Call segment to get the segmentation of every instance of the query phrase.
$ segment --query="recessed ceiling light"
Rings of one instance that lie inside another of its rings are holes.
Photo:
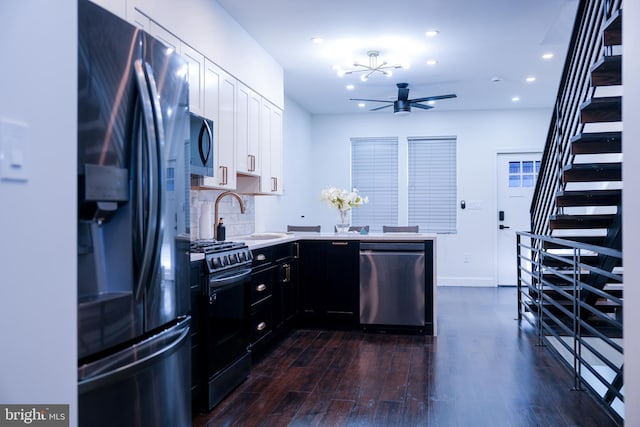
[[[347,86],[346,84],[346,89],[349,90],[354,90],[355,86],[352,84],[348,84]]]
[[[358,107],[363,108],[367,105],[364,103],[358,103]]]
[[[520,97],[516,96],[515,96],[510,99],[514,102],[516,102],[520,101]]]
[[[438,35],[439,33],[439,31],[437,30],[429,30],[425,32],[425,35],[428,37],[434,37]]]
[[[433,105],[437,102],[434,100],[430,100],[426,102],[428,103],[426,104],[431,105]]]
[[[325,40],[321,37],[312,37],[311,40],[314,44],[322,44],[324,41]]]
[[[537,79],[533,76],[529,76],[527,77],[526,78],[526,82],[531,83],[535,81]]]
[[[543,59],[547,60],[552,59],[554,55],[552,54],[554,53],[544,53],[542,56]]]
[[[438,61],[434,59],[430,59],[426,61],[427,65],[435,65],[439,62]]]

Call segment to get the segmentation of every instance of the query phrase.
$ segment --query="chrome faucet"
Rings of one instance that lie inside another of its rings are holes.
[[[217,240],[217,226],[219,223],[218,211],[219,207],[219,203],[223,197],[227,196],[227,195],[235,197],[238,201],[240,206],[240,210],[241,214],[245,214],[245,206],[243,201],[240,195],[234,192],[230,191],[225,191],[218,195],[215,201],[214,208],[214,223],[213,232],[214,240]]]

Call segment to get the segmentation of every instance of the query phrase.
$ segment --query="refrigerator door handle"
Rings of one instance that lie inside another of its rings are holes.
[[[148,339],[105,359],[87,364],[78,368],[78,393],[83,393],[130,376],[134,373],[142,370],[146,367],[156,363],[161,359],[170,356],[190,335],[190,317],[187,318],[168,329]]]
[[[154,235],[154,243],[151,254],[152,266],[150,279],[154,278],[160,265],[162,242],[164,237],[165,227],[164,221],[162,220],[166,202],[163,193],[162,185],[164,181],[165,149],[165,143],[164,126],[159,95],[154,75],[154,71],[149,63],[145,62],[144,67],[153,112],[156,140],[149,140],[149,149],[153,153],[152,162],[152,167],[155,167],[157,172],[155,181],[150,181],[150,193],[154,195],[153,204],[150,214],[150,220],[156,220],[152,231]],[[145,282],[147,286],[151,286],[152,280]]]
[[[140,223],[136,232],[142,244],[142,248],[136,247],[140,259],[138,277],[135,294],[137,300],[141,299],[145,284],[149,282],[152,276],[154,259],[153,248],[156,242],[156,234],[157,219],[159,214],[155,191],[158,172],[155,149],[157,136],[152,104],[150,97],[145,71],[140,60],[136,60],[134,64],[135,74],[143,120],[143,126],[146,133],[146,143],[139,142],[137,148],[137,164],[135,168],[136,178],[135,182],[137,195],[136,200],[140,201],[136,208],[136,215]],[[143,202],[148,198],[148,212]],[[147,162],[150,168],[145,168]]]

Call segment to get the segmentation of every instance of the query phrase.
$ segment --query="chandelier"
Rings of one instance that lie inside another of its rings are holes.
[[[349,70],[345,70],[341,68],[336,69],[339,77],[346,75],[360,72],[365,73],[360,76],[361,81],[367,81],[370,76],[375,73],[378,72],[390,78],[392,74],[392,69],[396,69],[404,67],[400,64],[396,64],[394,65],[388,64],[386,60],[379,64],[378,63],[379,51],[368,51],[367,54],[369,58],[369,65],[356,62],[353,63],[354,69]]]

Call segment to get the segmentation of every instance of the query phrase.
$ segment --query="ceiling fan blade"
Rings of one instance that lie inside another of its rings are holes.
[[[451,98],[455,98],[458,97],[454,94],[446,94],[448,95],[443,95],[426,97],[413,99],[409,100],[412,102],[421,102],[433,100],[438,100]]]
[[[369,99],[351,98],[350,99],[350,100],[355,101],[361,101],[378,102],[387,102],[392,103],[395,101],[385,100]]]
[[[369,110],[370,111],[375,111],[390,107],[393,105],[391,104],[387,105],[386,105],[379,107],[374,108]]]
[[[433,108],[433,106],[420,104],[418,103],[411,102],[410,106],[414,107],[427,110]]]

